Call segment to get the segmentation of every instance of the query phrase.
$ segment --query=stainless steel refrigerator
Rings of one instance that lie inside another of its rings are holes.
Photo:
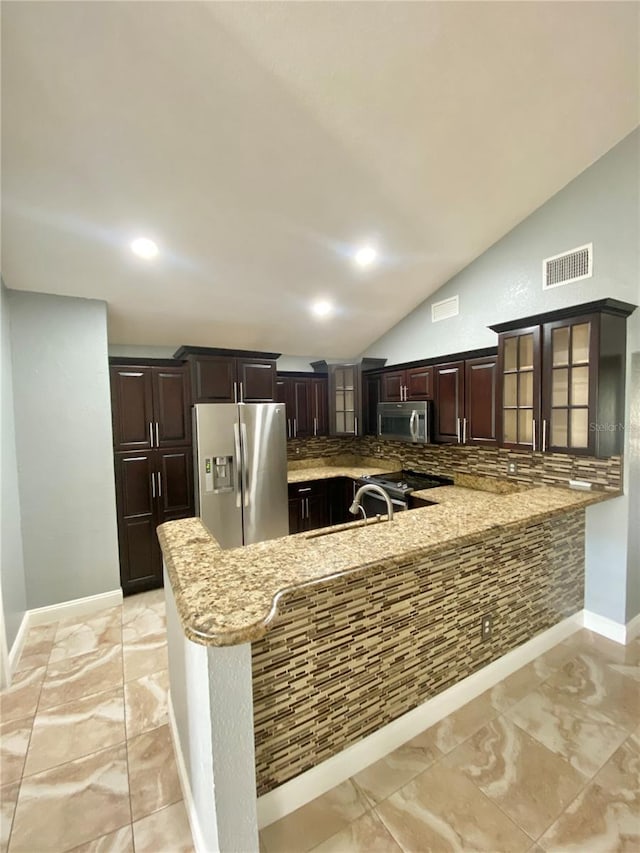
[[[288,534],[288,504],[285,405],[275,403],[252,404],[200,404],[194,405],[193,418],[196,512],[223,549],[254,543]]]

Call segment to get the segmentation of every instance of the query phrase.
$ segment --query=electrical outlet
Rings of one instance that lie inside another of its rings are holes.
[[[486,641],[490,639],[492,635],[493,627],[493,614],[486,614],[482,616],[481,625],[481,640]]]
[[[377,453],[381,453],[382,451],[382,447],[379,443],[377,446],[376,444],[375,452]]]
[[[508,465],[508,473],[513,475],[517,474],[517,463],[515,462],[509,462]]]
[[[300,450],[299,446],[298,448],[297,446],[295,450],[297,456],[298,454],[299,456]]]

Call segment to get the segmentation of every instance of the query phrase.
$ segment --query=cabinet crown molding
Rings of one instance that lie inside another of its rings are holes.
[[[567,319],[593,313],[603,313],[627,318],[638,307],[632,304],[608,298],[558,309],[492,325],[487,328],[498,333],[506,332],[554,321]]]
[[[280,357],[281,353],[266,352],[260,351],[250,351],[235,349],[183,345],[177,349],[174,354],[174,358],[183,360],[191,356],[215,356],[245,358],[260,358],[270,360],[275,360]]]

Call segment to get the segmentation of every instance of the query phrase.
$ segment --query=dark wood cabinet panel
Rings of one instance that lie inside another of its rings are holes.
[[[328,381],[326,377],[319,377],[310,379],[311,393],[311,409],[312,429],[311,434],[315,436],[328,435]]]
[[[352,479],[345,477],[330,479],[328,483],[329,524],[334,525],[356,520],[356,518],[349,513],[349,508],[353,501],[355,489],[355,483]]]
[[[155,437],[155,447],[161,447],[191,445],[190,391],[189,379],[186,367],[178,368],[157,368],[152,370],[152,378],[154,409],[154,419],[157,426]]]
[[[276,383],[276,400],[286,405],[287,431],[287,438],[298,438],[321,435],[326,435],[328,430],[327,377],[308,376],[282,373],[277,376]]]
[[[329,522],[328,494],[326,481],[308,481],[289,485],[289,525],[290,533],[303,532],[327,526]]]
[[[114,359],[110,367],[115,449],[114,460],[121,582],[124,594],[162,586],[162,557],[155,527],[166,521],[193,515],[194,507],[189,373],[186,365],[163,360],[151,360],[146,364],[130,364],[134,360]],[[144,436],[140,435],[143,421],[148,421],[144,426]]]
[[[417,368],[409,368],[406,372],[405,389],[405,400],[414,401],[428,400],[433,398],[433,366],[426,366]]]
[[[190,364],[192,381],[193,402],[213,402],[228,403],[241,402],[250,403],[271,402],[276,399],[276,359],[239,357],[230,354],[218,355],[192,351],[183,347],[180,351]]]
[[[459,443],[462,439],[461,431],[464,414],[464,389],[465,367],[464,361],[459,361],[434,366],[435,405],[435,440],[444,443]]]
[[[116,484],[119,494],[119,509],[122,517],[126,519],[143,516],[152,516],[154,512],[153,487],[152,474],[155,455],[152,451],[145,454],[134,455],[126,454],[117,454],[115,462]]]
[[[380,379],[381,385],[381,400],[385,402],[399,402],[404,401],[404,391],[406,375],[405,370],[397,371],[383,372]]]
[[[160,512],[162,516],[157,523],[180,517],[184,517],[193,514],[193,458],[191,449],[175,449],[171,451],[158,451],[157,458],[158,479],[157,484],[157,495]]]
[[[465,405],[463,439],[466,444],[485,446],[493,446],[497,445],[496,420],[497,358],[468,359],[465,363]]]
[[[237,380],[239,384],[238,397],[239,401],[249,403],[271,402],[275,400],[276,390],[276,370],[275,361],[254,359],[250,360],[242,359],[237,359]]]
[[[381,386],[380,399],[385,402],[396,402],[419,401],[433,399],[433,366],[422,366],[398,370],[386,370],[381,373]]]
[[[143,450],[152,448],[154,424],[152,378],[150,369],[122,366],[110,366],[112,419],[114,446],[121,450]]]
[[[231,357],[205,356],[199,356],[191,360],[191,367],[194,402],[237,402],[236,366],[235,359]]]
[[[368,435],[377,435],[378,431],[377,407],[382,398],[382,393],[381,389],[382,379],[382,374],[376,373],[365,373],[362,378],[363,408],[363,434]]]
[[[155,529],[155,520],[151,518],[133,518],[124,521],[120,536],[120,551],[121,573],[124,569],[123,591],[127,594],[139,592],[145,589],[154,588],[162,585],[162,564],[160,548]]]

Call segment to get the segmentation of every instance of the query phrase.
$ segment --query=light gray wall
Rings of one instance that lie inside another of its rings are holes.
[[[9,291],[16,441],[21,508],[27,605],[29,609],[114,590],[120,587],[118,556],[107,347],[106,303],[100,301]]]
[[[7,646],[10,650],[15,639],[27,606],[23,557],[14,418],[9,305],[8,295],[4,284],[0,283],[1,389],[1,440],[0,453],[1,521],[0,581]]]
[[[497,338],[488,325],[605,297],[610,297],[638,304],[640,243],[638,239],[640,199],[638,176],[640,169],[640,130],[636,130],[436,292],[366,350],[365,356],[388,357],[388,365],[496,344]],[[546,291],[541,290],[542,259],[593,241],[593,278]],[[460,316],[435,323],[431,323],[431,304],[456,294],[460,295]],[[499,186],[494,197],[486,201],[488,205],[499,204]]]

